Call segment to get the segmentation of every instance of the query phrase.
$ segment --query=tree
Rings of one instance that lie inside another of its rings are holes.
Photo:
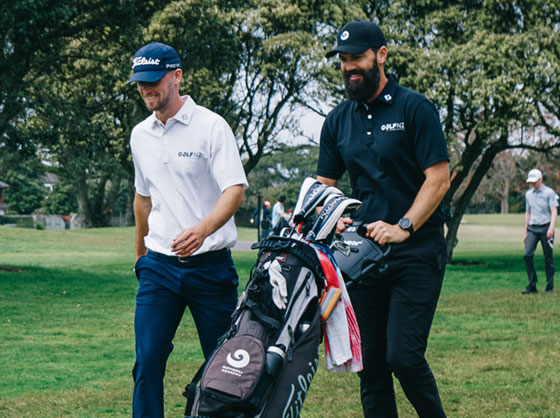
[[[513,148],[523,148],[546,151],[560,146],[556,136],[543,143],[529,143],[513,133],[520,126],[535,126],[543,123],[537,119],[539,105],[555,112],[552,83],[555,79],[550,70],[558,65],[558,56],[545,52],[554,40],[558,40],[557,30],[560,17],[554,1],[524,1],[472,0],[441,2],[409,1],[377,2],[362,1],[362,18],[374,15],[385,32],[389,45],[388,72],[402,84],[422,92],[439,107],[443,127],[451,157],[451,187],[442,203],[450,210],[447,235],[448,257],[451,261],[461,219],[476,191],[500,152]],[[340,88],[331,84],[330,91],[336,94]],[[539,65],[535,64],[528,69],[527,64],[538,60]]]
[[[28,95],[28,88],[33,81],[29,74],[59,74],[61,54],[69,40],[93,30],[132,20],[137,9],[143,10],[142,5],[157,3],[147,0],[120,0],[117,8],[114,1],[104,0],[20,0],[10,2],[5,0],[0,7],[0,71],[2,75],[0,82],[0,148],[8,148],[32,154],[36,149],[33,137],[22,135],[18,128],[25,123],[28,115],[35,105]]]
[[[10,186],[5,191],[5,201],[11,210],[15,211],[19,214],[30,214],[40,207],[47,193],[47,189],[43,185],[40,176],[42,173],[42,167],[39,161],[31,158],[22,161],[20,157],[14,153],[1,155],[0,178]]]
[[[122,0],[117,8],[111,8],[111,2],[99,0],[98,5],[103,8],[83,18],[96,20],[101,16],[107,17],[103,23],[93,27],[85,26],[83,30],[69,38],[57,57],[56,71],[51,73],[33,71],[28,74],[29,86],[27,96],[33,104],[33,111],[22,130],[29,136],[33,135],[36,142],[57,165],[61,176],[71,183],[77,197],[78,207],[86,226],[107,226],[124,179],[132,183],[133,173],[128,140],[132,128],[138,119],[145,117],[147,113],[135,95],[131,100],[124,94],[126,81],[130,75],[131,57],[138,44],[142,43],[141,35],[144,24],[163,2]]]
[[[244,207],[251,208],[256,204],[256,196],[261,195],[264,200],[268,200],[274,203],[280,194],[285,194],[287,199],[285,204],[286,208],[295,205],[301,184],[306,177],[314,176],[318,157],[318,146],[305,144],[297,146],[289,146],[285,144],[280,144],[264,156],[256,167],[248,174],[249,187],[246,192]]]
[[[49,54],[56,50],[57,44],[56,40],[69,30],[69,21],[74,15],[69,1],[47,0],[39,2],[27,1],[3,2],[0,11],[0,38],[2,42],[0,52],[0,71],[2,75],[0,82],[0,149],[10,146],[11,149],[29,150],[30,142],[26,141],[18,134],[17,127],[23,120],[28,105],[26,99],[26,84],[25,75],[35,66],[34,57],[41,51],[45,54]]]
[[[503,214],[509,213],[509,201],[512,190],[512,185],[516,183],[521,174],[517,172],[516,162],[518,156],[510,150],[506,150],[497,155],[492,166],[481,182],[467,209],[471,210],[475,207],[478,211],[494,213],[499,207],[499,212]]]
[[[46,199],[42,202],[41,211],[48,214],[68,215],[72,213],[76,213],[78,208],[77,201],[72,185],[64,180],[60,180],[54,184],[53,189],[46,197]]]
[[[66,38],[56,57],[54,71],[42,72],[38,64],[27,76],[29,87],[24,94],[34,109],[25,119],[21,132],[45,149],[60,168],[61,175],[71,179],[86,226],[105,225],[117,198],[123,178],[131,184],[133,176],[128,140],[132,126],[148,115],[133,86],[124,86],[130,71],[130,58],[138,47],[152,40],[162,41],[173,45],[181,55],[185,67],[183,87],[197,102],[218,112],[228,120],[236,135],[247,173],[254,169],[261,157],[275,146],[279,133],[287,129],[297,129],[291,110],[309,96],[309,89],[316,78],[322,52],[315,47],[322,35],[321,26],[317,23],[321,17],[333,15],[332,4],[318,4],[312,1],[251,1],[183,0],[170,2],[122,0],[117,8],[108,11],[106,0],[96,0],[101,13],[86,13],[81,19],[86,22],[101,14],[107,21],[96,26],[88,26]],[[36,54],[36,62],[46,61],[46,55]]]
[[[260,0],[232,1],[210,0],[175,0],[153,18],[145,40],[161,40],[173,44],[183,58],[185,69],[183,87],[195,100],[224,116],[236,134],[246,173],[250,173],[257,165],[260,159],[277,146],[280,133],[287,131],[297,133],[297,122],[293,116],[294,109],[317,99],[316,88],[324,52],[319,46],[326,43],[323,22],[331,20],[340,10],[337,1],[321,2],[310,0]]]

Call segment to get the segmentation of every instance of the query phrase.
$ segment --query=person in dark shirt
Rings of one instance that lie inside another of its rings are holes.
[[[437,111],[423,95],[399,85],[384,73],[388,52],[386,41],[380,28],[372,22],[356,21],[343,26],[337,37],[337,46],[328,53],[327,58],[338,54],[348,99],[336,107],[327,116],[321,132],[317,180],[335,187],[345,171],[349,173],[353,196],[363,201],[353,220],[367,224],[367,236],[382,245],[391,244],[392,248],[387,261],[388,267],[382,276],[367,276],[349,291],[361,333],[364,368],[360,373],[362,407],[366,417],[398,417],[393,386],[393,374],[397,377],[406,395],[420,417],[433,418],[445,417],[435,379],[425,358],[428,338],[440,293],[446,265],[446,247],[443,231],[445,215],[439,204],[449,187],[448,153]],[[342,232],[353,219],[342,218],[337,231]]]
[[[260,235],[259,239],[262,240],[266,239],[272,232],[272,218],[271,205],[270,201],[263,201],[262,218],[260,229]],[[258,206],[253,212],[250,219],[250,223],[252,224],[258,220],[259,212]]]

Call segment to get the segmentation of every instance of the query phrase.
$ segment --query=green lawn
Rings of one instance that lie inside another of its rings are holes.
[[[134,361],[133,322],[136,279],[132,271],[134,228],[114,228],[52,232],[0,227],[0,403],[0,417],[127,417],[131,415],[130,403],[132,388],[131,369]],[[427,356],[437,380],[448,417],[560,417],[560,313],[558,293],[523,296],[519,293],[527,285],[522,254],[523,215],[467,215],[461,227],[453,264],[448,266],[442,295],[432,330]],[[361,417],[357,375],[347,373],[337,374],[325,372],[323,359],[305,404],[301,417]],[[182,389],[203,361],[192,319],[187,314],[178,330],[166,377],[166,417],[181,417],[184,407]],[[256,252],[233,252],[242,282],[247,280]],[[403,418],[416,416],[396,382],[399,413]],[[256,229],[240,228],[240,240],[255,241]],[[544,279],[542,254],[539,249],[536,259],[541,284]]]

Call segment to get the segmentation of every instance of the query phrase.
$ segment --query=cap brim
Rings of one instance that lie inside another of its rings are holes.
[[[127,84],[133,82],[157,82],[167,74],[167,69],[162,71],[141,71],[133,74],[127,82]]]
[[[528,183],[532,183],[537,181],[541,178],[539,177],[531,177],[527,178],[526,182]]]
[[[340,52],[344,53],[355,54],[361,53],[365,51],[370,48],[370,46],[358,45],[341,45],[343,46],[338,46],[330,51],[326,54],[326,57],[329,58]]]

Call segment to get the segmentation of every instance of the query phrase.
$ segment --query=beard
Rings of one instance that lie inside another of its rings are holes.
[[[162,97],[160,94],[160,99],[158,102],[154,103],[147,102],[145,101],[146,106],[149,111],[154,111],[158,112],[164,110],[169,104],[171,100],[171,96],[172,95],[168,94],[167,95]]]
[[[371,99],[379,87],[380,79],[380,72],[376,57],[375,58],[371,69],[367,71],[359,70],[358,69],[344,72],[345,90],[347,95],[350,100],[359,102],[366,103]],[[351,81],[350,78],[353,75],[362,75],[362,81],[360,82]]]

